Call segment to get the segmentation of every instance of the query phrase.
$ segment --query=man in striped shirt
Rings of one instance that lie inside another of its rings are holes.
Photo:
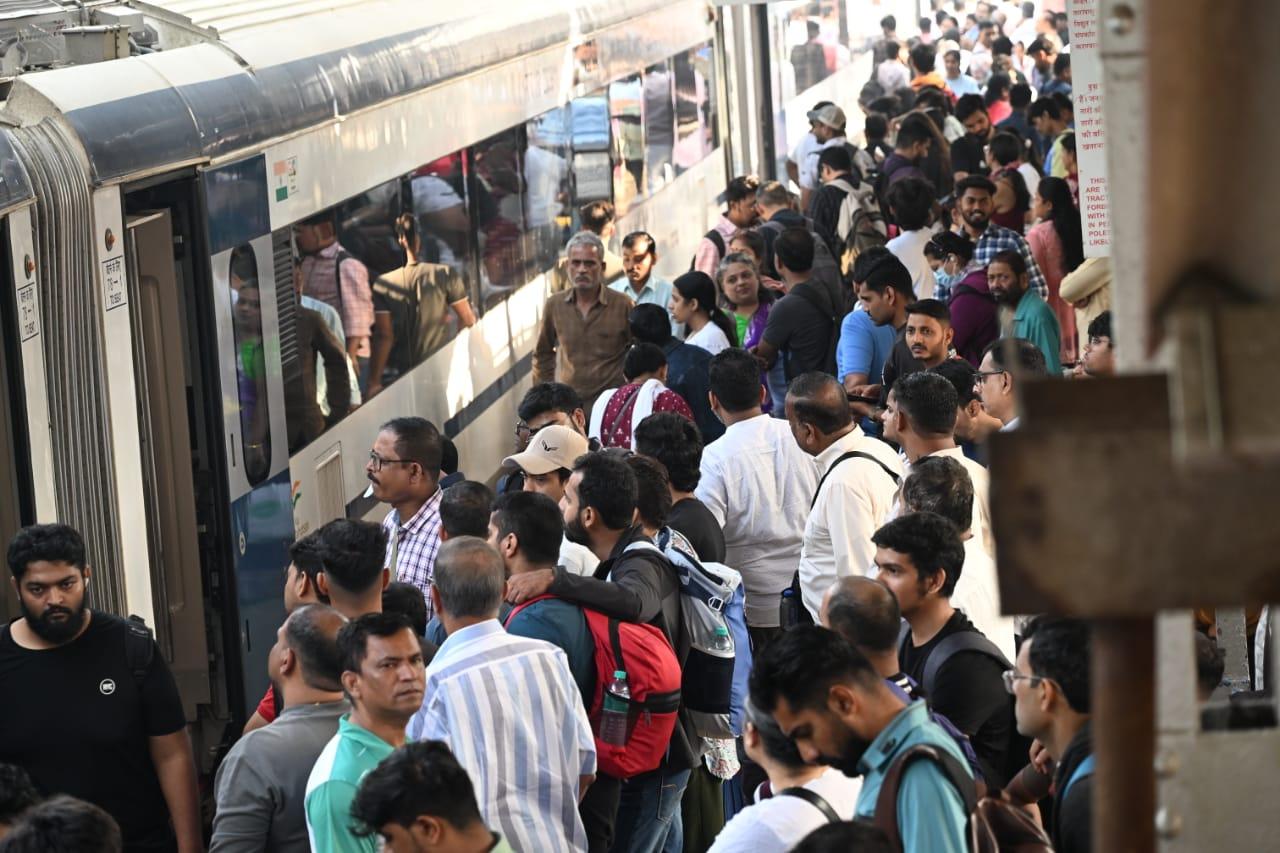
[[[378,853],[380,841],[352,817],[352,805],[360,780],[405,741],[405,725],[422,702],[424,681],[423,649],[406,615],[374,612],[353,620],[339,631],[337,641],[343,660],[342,687],[352,706],[351,713],[339,719],[338,732],[319,755],[307,782],[305,800],[307,830],[314,853]]]
[[[482,815],[489,826],[502,833],[515,850],[526,851],[586,851],[587,837],[578,812],[578,800],[595,776],[596,756],[593,733],[563,650],[547,642],[508,635],[496,619],[505,588],[502,557],[481,539],[466,536],[448,540],[441,548],[433,582],[436,607],[449,635],[428,669],[426,699],[407,727],[410,740],[444,740],[474,781]]]
[[[383,424],[374,443],[365,471],[372,485],[373,497],[392,506],[382,525],[387,534],[386,567],[392,569],[396,580],[412,584],[423,592],[429,620],[432,614],[431,581],[440,542],[441,523],[439,511],[443,494],[439,485],[444,440],[431,422],[419,417],[399,417]]]

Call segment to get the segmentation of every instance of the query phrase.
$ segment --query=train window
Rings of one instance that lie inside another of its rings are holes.
[[[799,2],[771,4],[775,27],[781,30],[781,40],[784,46],[782,67],[784,80],[783,86],[784,100],[797,96],[821,82],[849,63],[850,53],[847,44],[847,26],[843,24],[845,1],[819,3]]]
[[[714,79],[711,72],[712,60],[709,46],[702,46],[680,54],[673,58],[675,94],[676,142],[674,160],[677,174],[684,172],[708,156],[715,147],[716,137],[713,92]]]
[[[643,75],[643,96],[645,147],[645,175],[647,191],[653,193],[674,179],[673,152],[676,139],[673,79],[671,59],[648,67]]]
[[[270,412],[266,378],[266,364],[258,266],[252,247],[243,243],[231,252],[229,278],[231,289],[236,374],[241,426],[242,456],[246,478],[252,486],[264,481],[269,472],[271,455]]]
[[[525,203],[529,261],[535,273],[552,269],[556,265],[561,245],[566,241],[570,218],[570,177],[569,168],[570,128],[572,124],[572,105],[549,110],[526,124],[527,147],[524,156],[524,170],[526,186]]]
[[[612,181],[610,149],[611,134],[608,96],[604,90],[573,100],[569,107],[573,161],[572,177],[574,189],[573,208],[593,201],[609,201],[612,197]]]
[[[619,218],[625,215],[633,204],[643,195],[644,143],[642,116],[642,82],[639,74],[634,74],[609,84],[609,107],[614,149],[613,183],[615,212]]]
[[[486,308],[495,305],[527,281],[531,267],[526,244],[524,152],[523,125],[495,135],[473,147],[470,154],[473,167],[477,234],[480,253],[480,279],[482,300]]]

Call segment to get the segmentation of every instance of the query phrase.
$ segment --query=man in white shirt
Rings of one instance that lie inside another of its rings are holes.
[[[886,246],[903,264],[911,274],[913,289],[918,300],[933,298],[936,281],[935,275],[923,251],[934,234],[929,228],[935,197],[934,190],[930,182],[922,178],[908,177],[893,183],[888,190],[887,199],[892,217],[899,227],[899,235],[888,241]]]
[[[900,460],[887,443],[865,436],[852,418],[843,386],[829,374],[814,372],[798,376],[790,385],[786,399],[786,415],[797,446],[817,461],[820,478],[805,526],[799,565],[799,579],[804,604],[816,623],[826,589],[840,577],[857,573],[870,574],[874,571],[875,548],[870,538],[889,517],[903,467]]]
[[[829,101],[820,101],[815,104],[813,108],[808,114],[810,130],[804,134],[790,153],[786,164],[787,174],[790,180],[801,186],[801,168],[808,162],[811,155],[816,157],[821,145],[816,135],[818,123],[813,117],[825,108],[835,106]]]
[[[745,753],[764,770],[768,777],[768,796],[761,796],[764,785],[747,795],[752,804],[737,813],[718,834],[708,853],[786,853],[812,832],[832,821],[827,808],[842,820],[852,820],[862,777],[852,778],[825,764],[807,765],[794,744],[771,716],[758,710],[748,700],[745,705],[745,718],[742,737]]]
[[[961,461],[948,456],[928,456],[913,464],[904,482],[902,492],[903,513],[930,511],[946,518],[962,530],[964,554],[963,568],[951,597],[951,605],[965,614],[977,629],[995,644],[1007,658],[1013,653],[1016,659],[1014,618],[1001,613],[997,569],[993,559],[964,524],[972,519],[976,509],[977,497],[975,485]]]
[[[768,643],[780,630],[779,608],[781,591],[789,585],[799,559],[806,518],[818,478],[813,461],[797,446],[786,423],[763,414],[761,407],[766,392],[761,383],[759,365],[749,352],[733,347],[714,356],[709,366],[711,408],[726,425],[726,434],[704,448],[695,495],[709,509],[723,529],[726,548],[725,562],[741,571],[746,593],[745,613],[754,649]]]
[[[910,472],[920,459],[935,456],[946,456],[954,459],[963,466],[971,479],[974,496],[971,519],[961,529],[971,529],[978,544],[990,557],[994,557],[994,546],[991,534],[989,506],[989,474],[982,465],[966,457],[954,440],[954,430],[958,408],[958,398],[954,385],[941,375],[928,371],[908,375],[899,380],[890,391],[883,417],[884,437],[901,447],[907,461],[906,474]],[[906,511],[899,506],[895,510],[894,516]]]
[[[532,436],[526,449],[503,460],[503,467],[520,469],[524,473],[523,491],[539,493],[550,498],[558,504],[564,497],[565,485],[571,475],[575,460],[589,451],[588,439],[572,428],[558,424],[551,424],[541,428]],[[574,575],[588,576],[593,573],[599,561],[587,547],[570,541],[565,536],[562,540],[558,564]]]

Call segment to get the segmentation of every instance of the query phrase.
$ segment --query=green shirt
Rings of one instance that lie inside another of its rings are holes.
[[[371,732],[352,722],[348,714],[340,719],[337,733],[322,751],[313,768],[306,787],[305,806],[307,828],[312,850],[316,853],[375,853],[381,848],[377,832],[361,837],[351,816],[351,805],[362,777],[395,750],[393,746]]]
[[[1048,370],[1051,376],[1061,378],[1062,371],[1060,357],[1061,336],[1059,323],[1053,311],[1034,289],[1028,288],[1019,302],[1013,317],[1013,330],[1014,336],[1028,340],[1035,344],[1044,354]]]

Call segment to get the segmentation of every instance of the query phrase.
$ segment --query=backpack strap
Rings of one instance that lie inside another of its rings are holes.
[[[1062,792],[1062,799],[1064,802],[1068,794],[1076,782],[1093,775],[1095,767],[1095,756],[1091,753],[1082,761],[1076,767],[1064,786]]]
[[[842,823],[842,819],[825,798],[810,789],[798,786],[784,789],[776,792],[773,796],[791,796],[805,801],[812,805],[820,811],[830,824]]]
[[[727,251],[727,245],[722,234],[717,229],[713,228],[705,235],[707,239],[711,241],[718,251],[722,260]]]
[[[941,640],[929,655],[922,673],[922,685],[927,695],[932,696],[938,674],[953,656],[962,652],[977,652],[995,660],[1006,670],[1014,668],[998,648],[987,638],[976,630],[954,633]]]
[[[897,818],[897,804],[899,791],[904,775],[911,765],[919,760],[932,761],[941,771],[960,796],[967,822],[976,807],[977,801],[976,786],[961,763],[947,752],[935,746],[927,744],[917,744],[904,751],[893,760],[882,781],[877,797],[873,821],[888,837],[891,849],[898,851],[904,850]]]
[[[883,462],[872,455],[862,451],[848,451],[836,459],[823,475],[819,482],[811,504],[811,512],[816,503],[817,499],[826,480],[841,463],[851,458],[862,458],[872,461],[884,471],[892,480],[896,487],[901,477]]]
[[[152,632],[147,626],[143,618],[135,615],[129,615],[125,622],[127,630],[125,647],[126,659],[136,685],[140,690],[148,675],[154,658],[155,644]]]
[[[524,609],[533,604],[542,600],[555,598],[556,596],[549,594],[544,594],[534,597],[513,607],[508,613],[503,621],[504,629],[516,615]]]

